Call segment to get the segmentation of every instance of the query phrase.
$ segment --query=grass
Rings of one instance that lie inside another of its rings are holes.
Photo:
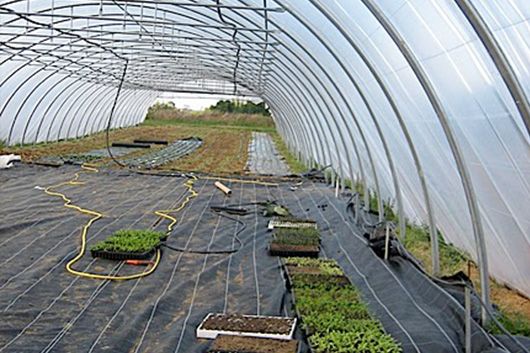
[[[143,124],[147,126],[188,125],[192,126],[221,127],[225,128],[228,127],[253,131],[274,132],[275,128],[274,122],[271,117],[261,115],[243,114],[227,114],[205,111],[207,112],[197,112],[177,110],[166,110],[155,113],[151,118],[146,120]]]
[[[304,171],[305,167],[294,158],[287,150],[275,130],[272,118],[259,115],[206,113],[194,112],[181,112],[177,117],[163,116],[147,120],[139,126],[122,129],[115,129],[110,132],[110,141],[130,142],[134,139],[161,139],[172,141],[193,136],[197,136],[203,140],[203,145],[196,152],[177,160],[171,162],[159,168],[186,171],[198,171],[222,175],[237,174],[243,174],[248,156],[248,146],[251,139],[251,131],[267,132],[272,136],[280,153],[285,156],[286,161],[294,172]],[[78,154],[105,147],[105,133],[101,132],[87,137],[62,141],[5,147],[0,143],[0,154],[14,153],[20,154],[25,161],[35,161],[42,157]],[[139,155],[148,151],[140,151],[126,157]],[[151,150],[163,147],[154,145]]]
[[[431,247],[430,235],[427,226],[422,226],[407,224],[406,229],[406,236],[403,242],[404,246],[423,263],[426,269],[430,273],[432,273]],[[459,271],[465,271],[469,260],[469,256],[452,245],[447,243],[439,233],[438,238],[440,258],[440,273],[443,275],[451,275]]]
[[[499,315],[498,319],[501,323],[510,333],[530,337],[530,301],[517,293],[497,283],[491,278],[490,283],[492,300],[500,307]],[[480,283],[478,271],[476,265],[472,263],[469,256],[452,245],[447,243],[439,233],[438,235],[439,243],[440,265],[441,275],[450,275],[461,271],[469,274],[474,284],[475,288],[480,288]],[[407,225],[406,229],[407,235],[404,241],[405,247],[417,258],[422,262],[429,273],[432,273],[432,268],[430,238],[428,230],[426,226]],[[501,334],[500,329],[490,321],[487,328],[492,333],[497,334]]]
[[[497,318],[497,319],[504,327],[507,331],[514,335],[519,335],[523,336],[530,337],[530,322],[527,317],[520,313],[516,312],[508,312],[501,309]],[[487,327],[488,331],[493,334],[505,334],[491,320]]]
[[[280,136],[276,131],[270,132],[270,134],[273,141],[279,153],[283,156],[285,161],[289,167],[292,173],[299,174],[307,171],[308,168],[290,152],[286,145]]]
[[[148,252],[157,247],[161,240],[165,235],[163,232],[158,232],[147,230],[140,230],[124,229],[115,232],[108,238],[93,245],[90,249],[92,251],[103,251],[129,253],[143,253]]]

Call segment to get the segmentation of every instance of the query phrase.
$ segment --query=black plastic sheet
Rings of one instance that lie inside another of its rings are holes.
[[[278,258],[267,256],[267,246],[270,236],[267,230],[267,219],[258,211],[238,218],[246,223],[246,229],[239,235],[243,244],[237,253],[203,255],[163,250],[161,263],[153,275],[132,281],[102,281],[76,277],[66,272],[64,264],[78,252],[81,228],[89,217],[63,207],[61,199],[46,195],[40,188],[70,179],[80,167],[66,166],[56,169],[39,166],[21,165],[1,173],[0,191],[4,196],[0,208],[0,352],[204,352],[211,342],[195,340],[195,329],[209,312],[274,315],[292,315],[290,296],[286,291]],[[213,186],[213,180],[197,180],[194,187],[200,193],[184,210],[175,214],[178,222],[167,242],[172,246],[194,250],[228,250],[238,246],[234,236],[241,225],[211,212],[210,205],[236,205],[275,199],[286,206],[298,217],[315,219],[321,228],[324,255],[337,259],[354,284],[359,288],[374,314],[383,322],[385,329],[401,343],[405,352],[464,352],[464,312],[460,302],[425,276],[407,261],[399,258],[386,262],[375,256],[346,213],[346,198],[334,198],[334,190],[324,184],[306,181],[293,192],[289,181],[272,186],[225,182],[234,192],[228,198]],[[105,216],[93,225],[88,233],[89,245],[122,228],[152,228],[164,231],[168,221],[159,221],[153,211],[177,206],[188,193],[183,178],[141,175],[125,171],[103,171],[80,174],[84,184],[57,188],[80,206],[102,212]],[[129,274],[143,269],[101,259],[95,260],[88,253],[75,267],[93,272]],[[477,325],[473,324],[473,352],[503,352],[493,347],[496,341]]]

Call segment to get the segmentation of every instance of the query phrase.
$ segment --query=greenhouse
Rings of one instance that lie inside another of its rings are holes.
[[[473,353],[530,352],[530,1],[523,0],[0,0],[0,352],[196,352],[285,353],[382,352]]]

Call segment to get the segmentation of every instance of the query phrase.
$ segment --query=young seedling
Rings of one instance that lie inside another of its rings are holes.
[[[91,253],[93,257],[99,257],[118,260],[149,258],[154,250],[159,245],[161,240],[166,235],[162,232],[157,232],[149,230],[138,230],[124,229],[116,232],[106,239],[95,244],[90,249]]]
[[[313,352],[318,353],[350,352],[369,353],[381,352],[390,353],[398,353],[402,352],[401,348],[395,340],[385,332],[380,322],[371,315],[366,304],[362,300],[358,291],[350,282],[344,283],[338,283],[335,279],[345,277],[343,271],[334,260],[326,259],[286,258],[284,263],[292,285],[296,311],[300,318]]]
[[[311,228],[291,229],[286,228],[275,230],[269,248],[269,253],[273,256],[288,256],[317,257],[320,250],[320,237],[319,232],[315,229]]]

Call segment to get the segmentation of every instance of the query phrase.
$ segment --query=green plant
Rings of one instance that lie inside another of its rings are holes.
[[[292,172],[296,174],[299,174],[307,171],[308,167],[293,154],[291,152],[286,145],[279,134],[275,132],[270,133],[277,150],[284,159],[287,164]]]
[[[335,274],[343,274],[342,270],[334,260],[326,259],[286,258],[286,265],[310,270],[300,275],[292,276],[295,304],[310,343],[316,353],[344,353],[348,352],[371,353],[398,353],[402,351],[400,346],[390,335],[386,334],[380,322],[371,316],[367,306],[362,300],[356,288],[348,282],[346,285],[333,282],[328,280],[335,277],[329,277],[322,281],[315,281],[311,278],[321,278],[320,272],[325,272]],[[316,268],[321,270],[314,274],[311,270]]]
[[[257,103],[251,102],[253,101],[240,102],[232,100],[219,100],[216,104],[209,107],[208,110],[211,111],[215,111],[225,113],[231,113],[254,114],[258,114],[266,116],[270,116],[270,113],[264,102]]]
[[[374,330],[367,332],[362,332],[352,331],[348,332],[334,331],[314,334],[309,339],[316,353],[349,353],[353,352],[358,353],[398,353],[403,351],[390,335],[383,333],[379,330]]]
[[[431,240],[428,228],[422,225],[417,225],[407,224],[406,229],[406,236],[403,242],[404,246],[413,254],[419,258],[426,266],[430,266],[430,257],[431,259],[430,244]],[[454,246],[446,242],[440,233],[438,233],[438,237],[441,273],[449,275],[453,274],[463,269],[469,258],[466,254],[461,251]]]
[[[148,108],[148,111],[146,116],[146,120],[155,119],[161,112],[166,111],[172,111],[176,109],[174,103],[170,101],[168,102],[156,102],[155,104]]]
[[[280,228],[275,231],[273,235],[273,242],[278,244],[295,245],[319,245],[320,241],[320,235],[317,229],[311,228]]]
[[[517,312],[508,312],[504,310],[500,310],[498,314],[497,319],[506,330],[513,335],[519,335],[523,336],[530,337],[530,323],[526,317],[522,314]],[[491,319],[488,323],[487,328],[488,331],[493,334],[505,334]]]
[[[344,273],[337,263],[331,259],[317,259],[297,257],[291,257],[286,259],[285,264],[302,267],[310,267],[319,269],[321,273],[326,275],[333,276],[339,276],[344,275]]]
[[[166,235],[162,232],[158,232],[147,230],[138,230],[125,229],[114,232],[110,237],[93,245],[90,249],[92,251],[126,252],[127,253],[142,253],[150,251],[157,247],[161,239]]]

